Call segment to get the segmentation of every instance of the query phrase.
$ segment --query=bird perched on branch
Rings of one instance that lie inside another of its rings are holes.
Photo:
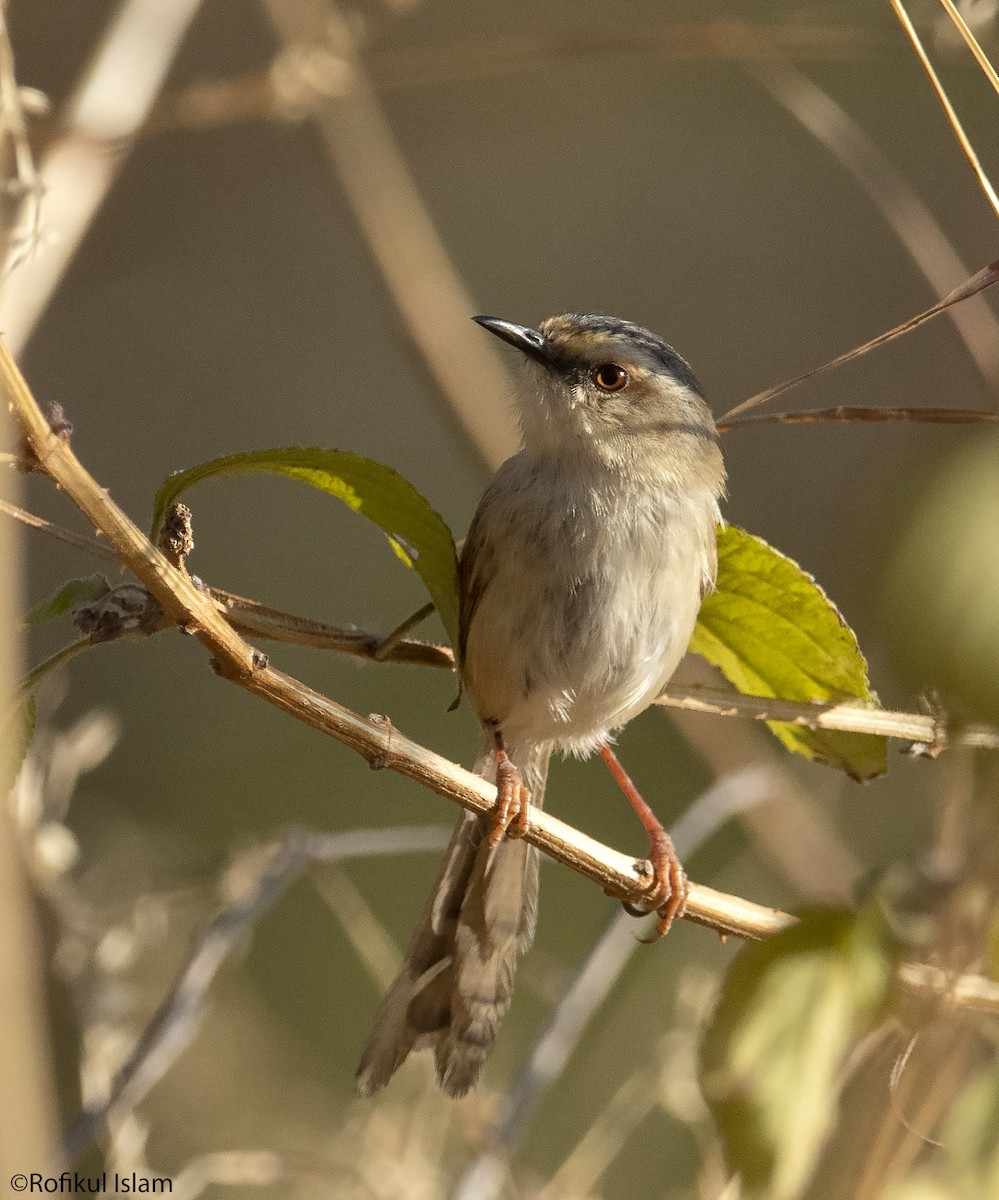
[[[613,317],[562,315],[546,319],[537,330],[492,317],[475,317],[482,327],[521,351],[525,360],[515,393],[524,449],[503,464],[480,500],[460,557],[460,675],[483,729],[475,770],[498,785],[495,809],[483,818],[466,813],[458,822],[427,905],[406,950],[400,972],[380,1006],[357,1072],[357,1090],[369,1095],[384,1085],[413,1048],[434,1047],[439,1084],[451,1096],[461,1096],[475,1084],[509,1005],[516,962],[532,942],[537,909],[538,855],[524,840],[529,802],[540,807],[551,753],[602,754],[650,834],[648,911],[659,911],[658,936],[684,911],[686,880],[668,835],[636,790],[609,747],[613,734],[651,703],[669,680],[691,639],[701,599],[715,585],[716,529],[726,476],[713,420],[691,367],[670,345],[643,328]]]

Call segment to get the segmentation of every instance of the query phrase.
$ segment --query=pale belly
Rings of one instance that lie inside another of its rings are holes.
[[[557,529],[543,521],[528,531],[508,524],[501,539],[505,552],[496,555],[493,575],[470,622],[463,675],[469,695],[482,721],[497,721],[505,739],[513,744],[550,742],[563,751],[585,756],[650,703],[669,679],[687,648],[696,620],[705,573],[706,535],[713,545],[714,522],[691,522],[686,501],[655,499],[655,503],[632,505],[623,519],[608,520],[606,515],[589,514],[567,534],[564,520]]]

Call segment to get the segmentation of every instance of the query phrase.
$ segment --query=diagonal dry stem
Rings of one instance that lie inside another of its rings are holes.
[[[40,467],[64,490],[152,595],[156,597],[166,615],[210,649],[217,673],[362,755],[373,767],[391,769],[481,815],[492,810],[496,800],[495,786],[405,737],[385,717],[362,717],[267,664],[266,657],[243,640],[221,615],[214,601],[165,558],[80,464],[65,437],[52,431],[6,347],[0,342],[0,372],[4,393],[27,445]],[[608,894],[639,902],[646,885],[641,862],[608,848],[544,812],[532,809],[527,839],[544,852],[597,882]],[[760,938],[787,926],[789,915],[691,883],[686,917],[720,932]]]
[[[719,426],[731,422],[732,418],[752,408],[767,402],[800,383],[818,374],[843,364],[910,332],[926,321],[940,314],[953,305],[968,299],[999,281],[999,259],[984,267],[933,305],[900,324],[857,347],[819,366],[754,395],[726,412],[718,421]]]
[[[880,146],[842,106],[795,65],[774,51],[769,57],[747,62],[744,69],[816,139],[843,167],[877,207],[891,229],[937,296],[948,292],[956,280],[967,277],[969,271],[931,210]],[[986,381],[995,379],[999,365],[999,343],[996,318],[982,296],[971,303],[950,308],[950,318],[970,355]]]
[[[999,215],[999,199],[963,126],[938,76],[901,0],[890,0],[892,7],[912,45],[936,93],[954,133],[978,180],[981,187],[997,215]]]
[[[828,409],[807,410],[773,413],[754,414],[729,421],[719,421],[716,427],[720,435],[741,427],[762,424],[797,424],[820,423],[882,422],[900,421],[904,422],[938,424],[985,424],[999,422],[999,412],[988,410],[921,407],[909,408],[876,408],[860,406],[838,406]]]
[[[995,91],[999,94],[999,76],[972,31],[952,0],[941,0],[941,3],[985,75]]]

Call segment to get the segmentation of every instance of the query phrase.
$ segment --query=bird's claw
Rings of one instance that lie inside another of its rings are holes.
[[[519,769],[500,751],[497,755],[496,779],[497,793],[496,804],[488,817],[489,829],[487,840],[490,847],[497,845],[505,835],[514,838],[524,837],[528,829],[529,790],[523,783]]]
[[[659,919],[651,935],[640,940],[646,944],[654,943],[668,933],[674,920],[683,916],[686,909],[688,885],[686,874],[670,840],[652,844],[649,857],[635,865],[645,875],[651,877],[641,903],[624,902],[624,907],[631,915],[642,916],[654,911],[658,914]]]

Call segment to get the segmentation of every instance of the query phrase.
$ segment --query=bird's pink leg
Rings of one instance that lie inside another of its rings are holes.
[[[649,836],[650,844],[647,861],[653,876],[648,892],[648,911],[657,911],[660,918],[652,935],[646,940],[653,943],[668,932],[674,918],[681,917],[685,911],[687,894],[687,878],[669,834],[648,805],[610,747],[602,746],[599,752],[615,780],[630,802]]]

